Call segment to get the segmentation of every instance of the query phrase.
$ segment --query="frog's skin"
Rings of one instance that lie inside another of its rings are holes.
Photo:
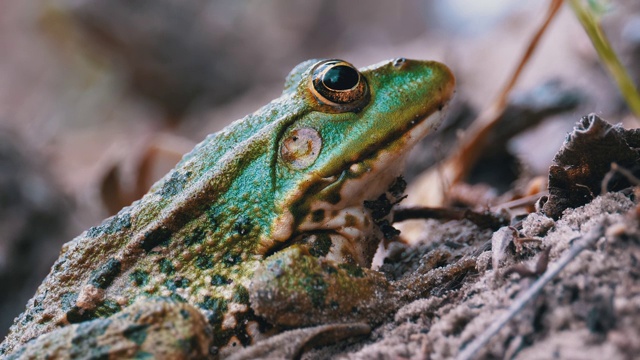
[[[26,357],[50,356],[67,357],[87,349],[106,356],[170,356],[163,348],[172,346],[198,358],[211,347],[214,353],[223,346],[247,345],[277,329],[362,321],[374,323],[393,301],[387,297],[392,287],[380,273],[368,269],[382,236],[378,221],[362,203],[385,194],[401,171],[407,150],[439,124],[443,107],[453,95],[455,79],[447,67],[436,62],[395,59],[358,70],[339,60],[312,60],[301,63],[289,74],[283,95],[252,114],[207,137],[140,200],[66,244],[51,271],[9,331],[0,353]],[[185,319],[194,319],[195,325],[181,325]]]

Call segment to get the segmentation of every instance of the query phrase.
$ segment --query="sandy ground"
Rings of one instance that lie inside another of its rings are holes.
[[[533,270],[539,258],[549,248],[548,269],[553,269],[564,254],[590,230],[602,226],[602,235],[594,246],[583,251],[498,333],[474,358],[481,359],[633,359],[640,347],[640,287],[638,265],[640,247],[636,205],[630,198],[619,193],[612,193],[599,197],[583,207],[567,210],[558,222],[537,213],[530,214],[523,222],[520,236],[538,239],[517,247],[509,240],[498,269],[492,268],[492,250],[483,250],[491,240],[491,233],[465,221],[453,221],[442,224],[427,220],[424,239],[408,251],[423,253],[422,257],[412,257],[408,269],[422,261],[429,253],[426,249],[452,251],[457,256],[475,256],[477,273],[467,275],[455,289],[432,289],[434,295],[416,300],[401,308],[389,321],[374,329],[368,338],[348,345],[342,344],[311,351],[305,355],[305,359],[339,358],[348,359],[452,359],[503,314],[520,295],[531,286],[535,278],[526,278],[515,272],[505,276],[506,271],[520,265]]]

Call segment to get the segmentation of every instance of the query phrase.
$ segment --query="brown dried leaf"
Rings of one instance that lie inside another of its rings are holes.
[[[640,130],[636,129],[626,130],[620,125],[611,125],[594,114],[590,114],[581,119],[554,158],[554,165],[550,166],[549,181],[549,198],[542,208],[542,212],[548,216],[558,219],[565,209],[584,205],[591,200],[601,192],[602,181],[614,162],[620,166],[630,170],[633,174],[640,175],[640,148]],[[612,177],[607,186],[607,191],[619,191],[632,185],[624,176],[618,174]]]

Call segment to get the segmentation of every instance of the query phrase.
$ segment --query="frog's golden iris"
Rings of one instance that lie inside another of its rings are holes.
[[[317,63],[312,71],[311,83],[310,90],[319,102],[323,104],[329,105],[342,111],[357,111],[366,105],[368,101],[368,86],[366,80],[354,66],[347,62],[333,59]]]

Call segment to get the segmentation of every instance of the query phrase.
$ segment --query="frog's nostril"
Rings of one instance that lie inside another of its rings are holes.
[[[393,62],[393,66],[397,68],[401,68],[406,62],[407,61],[406,58],[400,57],[402,58],[396,58]]]

